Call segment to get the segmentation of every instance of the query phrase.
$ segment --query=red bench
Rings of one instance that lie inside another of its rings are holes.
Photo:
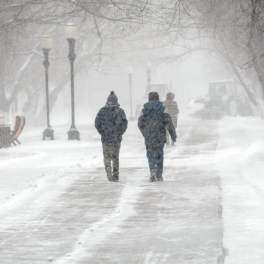
[[[16,145],[15,142],[15,141],[19,143],[20,144],[21,144],[18,140],[18,138],[20,135],[25,125],[25,117],[23,116],[16,116],[16,120],[15,122],[14,129],[11,134],[11,140],[14,145]]]

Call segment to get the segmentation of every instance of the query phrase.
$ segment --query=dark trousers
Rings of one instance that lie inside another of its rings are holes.
[[[110,167],[111,167],[111,160],[113,164],[113,175],[119,176],[119,159],[120,145],[122,144],[118,143],[120,144],[103,144],[103,151],[105,168]]]
[[[164,150],[164,145],[157,147],[146,146],[147,155],[150,171],[157,171],[157,173],[163,173],[163,159],[164,155],[163,148]]]

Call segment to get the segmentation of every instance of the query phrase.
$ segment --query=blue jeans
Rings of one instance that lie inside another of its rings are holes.
[[[163,145],[159,147],[154,147],[148,146],[146,145],[147,156],[149,165],[150,171],[155,171],[158,173],[163,173],[163,158],[164,154],[163,149],[164,149],[164,145]]]

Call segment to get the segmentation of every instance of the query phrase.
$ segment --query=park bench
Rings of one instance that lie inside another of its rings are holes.
[[[20,144],[21,144],[18,139],[18,138],[20,135],[24,127],[25,123],[25,117],[23,116],[16,116],[16,120],[15,122],[14,129],[11,133],[11,141],[16,147],[16,145],[15,141]]]

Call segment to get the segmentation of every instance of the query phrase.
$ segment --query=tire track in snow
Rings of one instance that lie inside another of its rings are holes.
[[[65,178],[65,174],[74,172],[78,168],[77,164],[75,167],[71,165],[64,168],[59,169],[42,175],[36,180],[32,183],[28,183],[27,187],[19,193],[17,194],[14,193],[12,197],[8,201],[2,205],[0,205],[0,216],[7,214],[11,210],[19,208],[26,201],[30,199],[36,201],[41,195],[41,200],[48,200],[50,193],[46,192],[48,187],[50,192],[55,188],[58,196],[62,189],[66,188],[68,184],[74,181],[74,179],[69,179]],[[37,211],[40,211],[40,206]]]
[[[131,202],[132,197],[134,202],[138,197],[141,191],[142,191],[142,187],[138,186],[134,183],[129,182],[125,185],[119,198],[119,202],[113,214],[108,215],[104,217],[100,220],[94,223],[80,235],[78,239],[73,247],[72,251],[56,261],[55,264],[65,264],[69,263],[71,264],[76,263],[84,257],[91,256],[92,254],[91,250],[99,244],[106,240],[106,238],[115,232],[119,231],[118,225],[119,226],[129,217],[135,213],[134,206]]]
[[[27,156],[17,157],[9,159],[4,160],[4,161],[2,160],[0,164],[0,168],[4,169],[5,168],[10,165],[13,166],[22,164],[29,161],[32,162],[39,160],[41,160],[49,155],[46,152],[42,151],[35,151],[33,152],[28,152],[30,153],[24,152],[21,153],[24,154],[24,153],[28,154]],[[19,154],[19,152],[16,153]]]
[[[145,259],[144,264],[155,264],[166,263],[167,260],[170,255],[168,252],[168,250],[166,250],[166,251],[162,253],[158,252],[156,253],[152,251],[148,252],[146,255]]]

